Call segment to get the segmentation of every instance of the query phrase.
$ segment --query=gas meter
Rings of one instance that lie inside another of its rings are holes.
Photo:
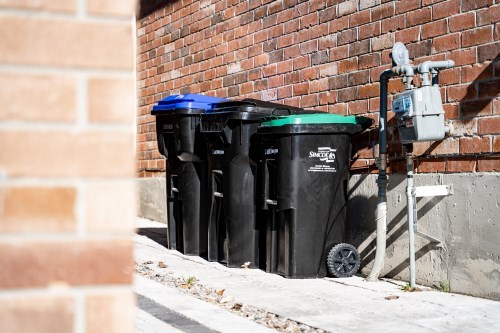
[[[414,88],[396,95],[392,104],[392,108],[396,115],[400,141],[406,143],[421,141],[433,141],[442,140],[445,135],[445,130],[444,111],[442,105],[440,92],[438,86],[425,86],[418,88]]]
[[[416,89],[411,83],[411,78],[405,77],[403,79],[406,84],[406,90],[396,95],[393,100],[392,104],[392,108],[396,115],[400,141],[403,143],[410,143],[420,141],[436,141],[444,139],[445,134],[448,129],[445,125],[444,114],[439,88],[437,82],[438,69],[453,67],[453,61],[439,61],[435,62],[427,61],[416,66],[410,65],[408,52],[404,44],[397,42],[392,49],[392,57],[396,65],[413,68],[422,76],[422,86]],[[430,80],[428,75],[432,75],[432,85]]]

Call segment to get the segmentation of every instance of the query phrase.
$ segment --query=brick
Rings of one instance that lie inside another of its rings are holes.
[[[299,83],[294,85],[293,88],[293,92],[294,96],[305,95],[309,93],[309,83],[305,82],[303,83]]]
[[[85,302],[86,312],[86,322],[87,333],[97,333],[116,332],[131,333],[135,332],[135,297],[133,293],[129,291],[121,292],[108,292],[101,294],[91,294],[87,296]]]
[[[380,22],[375,22],[370,24],[364,25],[358,28],[358,39],[361,40],[371,37],[378,36],[381,34],[381,26]]]
[[[302,70],[301,71],[301,75],[302,81],[314,80],[318,78],[318,76],[319,72],[318,67],[309,67],[311,68],[306,68]]]
[[[477,51],[477,61],[479,62],[483,62],[491,60],[496,59],[500,53],[500,42],[490,44],[478,46]]]
[[[448,1],[441,2],[433,6],[432,9],[433,20],[435,20],[452,16],[452,15],[459,14],[461,10],[461,0],[446,0]]]
[[[135,101],[135,85],[132,78],[119,78],[93,77],[88,80],[88,103],[89,121],[97,123],[115,123],[132,124],[135,114],[133,108]]]
[[[437,21],[426,24],[422,26],[422,39],[426,39],[446,34],[447,32],[447,21],[445,20],[439,20],[441,21]]]
[[[338,74],[338,70],[337,65],[336,63],[329,63],[321,66],[320,65],[319,73],[320,77],[330,77]]]
[[[133,279],[133,245],[131,240],[124,238],[87,241],[82,240],[62,241],[26,241],[22,243],[15,241],[6,241],[0,242],[0,248],[3,254],[0,258],[0,263],[3,268],[0,272],[0,289],[35,287],[45,287],[58,283],[66,283],[70,285],[115,284],[130,284]]]
[[[340,32],[337,37],[337,42],[339,46],[342,45],[354,42],[357,38],[357,31],[354,27],[354,29],[351,29]]]
[[[384,49],[388,49],[392,47],[394,43],[394,35],[392,34],[386,34],[379,37],[375,37],[371,39],[371,43],[372,51],[379,51]]]
[[[381,33],[385,33],[398,30],[406,27],[406,24],[405,15],[399,15],[394,17],[385,19],[381,22],[382,27],[381,31],[383,32]]]
[[[452,51],[447,58],[450,59],[454,60],[455,64],[455,66],[460,66],[477,63],[476,62],[476,49],[474,48],[471,48],[467,49],[461,49]]]
[[[462,34],[462,46],[465,47],[476,45],[484,44],[492,41],[492,26],[488,26],[486,27],[479,28],[472,30],[464,31]]]
[[[500,117],[489,117],[487,118],[482,118],[478,119],[478,133],[481,134],[500,134]]]
[[[366,100],[361,100],[357,101],[353,101],[349,103],[348,104],[348,110],[349,114],[362,114],[368,112],[368,101]]]
[[[443,155],[458,154],[459,152],[459,139],[449,138],[442,141],[434,143],[431,145],[430,152],[431,155]]]
[[[461,68],[450,68],[452,69],[441,70],[439,73],[439,82],[441,86],[456,84],[460,83],[461,81]]]
[[[307,108],[310,107],[317,106],[319,103],[319,98],[318,94],[314,94],[310,95],[306,95],[301,97],[301,107]]]
[[[420,32],[420,28],[421,27],[418,26],[410,28],[401,31],[397,31],[395,34],[395,40],[399,42],[401,42],[405,44],[410,42],[414,42],[419,40]]]
[[[356,42],[349,44],[349,56],[352,57],[357,55],[370,53],[370,41],[368,40],[364,40],[362,41]]]
[[[116,181],[108,182],[103,181],[99,182],[90,182],[85,185],[84,197],[85,225],[88,231],[93,232],[119,232],[129,234],[134,231],[134,217],[136,213],[135,186],[134,181]]]
[[[470,12],[466,13],[464,13],[460,15],[456,15],[451,17],[449,20],[449,26],[450,32],[453,32],[465,30],[475,27],[475,17],[474,13]]]
[[[31,294],[29,295],[10,296],[0,298],[0,328],[2,332],[17,333],[65,333],[74,331],[75,312],[75,302],[70,296],[62,295],[53,295],[47,294],[43,295]]]
[[[359,87],[358,90],[358,98],[362,98],[360,99],[366,98],[375,97],[379,95],[380,91],[380,84],[378,83],[374,83],[372,84],[364,85]]]
[[[378,53],[370,53],[372,54],[362,55],[358,58],[358,61],[359,69],[363,69],[375,67],[380,65],[380,54]]]
[[[498,97],[500,94],[500,77],[499,79],[488,81],[483,82],[479,82],[478,87],[478,97],[482,98],[489,97]]]
[[[393,16],[394,16],[395,12],[394,3],[390,2],[392,3],[387,3],[376,7],[372,9],[372,15],[371,19],[372,21],[376,21]]]
[[[478,158],[477,171],[482,172],[496,172],[500,171],[500,159],[497,155],[492,157],[480,157]]]
[[[492,5],[494,0],[462,0],[462,12],[464,12],[477,9],[482,8],[489,5]]]
[[[460,139],[460,154],[470,154],[485,153],[490,152],[490,137],[464,137]]]
[[[493,138],[492,151],[495,152],[500,152],[500,136],[494,136]]]
[[[445,159],[441,158],[418,158],[417,162],[416,163],[416,171],[419,173],[433,173],[444,172],[445,170],[446,163]]]
[[[450,173],[467,172],[471,172],[475,171],[476,167],[476,159],[474,158],[470,158],[459,157],[455,158],[448,158],[446,162],[446,172]]]
[[[347,72],[351,72],[357,70],[358,68],[357,59],[354,58],[354,59],[345,60],[340,62],[338,65],[338,72],[339,74]]]
[[[349,21],[349,26],[352,27],[363,25],[363,24],[370,23],[370,10],[364,10],[351,15],[350,14]]]
[[[488,24],[493,24],[498,23],[500,15],[500,5],[496,5],[482,10],[478,12],[477,13],[477,20],[478,26],[480,26]]]
[[[76,219],[75,215],[76,199],[76,192],[75,188],[61,187],[0,187],[1,208],[0,215],[2,222],[0,225],[0,232],[66,232],[76,230]]]
[[[0,100],[5,101],[0,111],[0,120],[29,121],[74,122],[76,119],[76,84],[75,79],[66,76],[44,75],[38,75],[15,73],[0,73]]]
[[[462,82],[466,83],[478,80],[488,79],[493,77],[493,67],[488,64],[473,64],[475,65],[462,67]]]
[[[421,1],[419,0],[408,0],[404,1],[400,1],[396,2],[396,13],[398,14],[410,11],[417,9],[421,7]]]
[[[42,11],[71,12],[75,12],[77,8],[77,0],[41,0],[37,1],[29,0],[2,0],[0,3],[0,8],[15,8]]]
[[[40,65],[62,67],[85,68],[124,69],[133,70],[133,63],[132,30],[129,23],[117,23],[113,24],[92,22],[72,22],[68,20],[57,20],[22,17],[1,16],[0,21],[0,49],[10,51],[0,53],[0,63],[8,64]],[[17,36],[23,36],[22,40]],[[16,30],[16,34],[11,33]]]
[[[463,120],[455,120],[451,122],[453,136],[476,135],[477,133],[477,123],[475,119],[467,119]]]
[[[338,15],[339,17],[354,13],[355,12],[357,8],[357,4],[358,0],[346,0],[348,1],[341,2],[338,6]]]
[[[412,10],[411,15],[407,15],[407,26],[411,26],[420,25],[431,21],[431,17],[432,13],[431,12],[431,8],[427,7],[420,10],[413,11]]]
[[[357,96],[357,87],[351,87],[347,88],[341,89],[337,91],[337,98],[339,102],[347,102],[356,100]]]
[[[458,49],[460,46],[460,35],[459,33],[455,33],[453,34],[449,34],[439,37],[434,38],[432,44],[433,53],[440,53],[446,51]]]
[[[133,135],[127,131],[87,131],[78,133],[74,132],[33,130],[34,131],[6,131],[0,132],[0,162],[4,175],[12,176],[45,177],[126,177],[134,175]]]
[[[464,118],[482,116],[491,114],[491,99],[479,99],[481,100],[465,101],[460,102],[460,117]]]
[[[131,17],[135,14],[136,10],[137,2],[134,0],[107,1],[96,0],[87,0],[87,9],[90,14],[99,15],[114,16],[118,16]]]

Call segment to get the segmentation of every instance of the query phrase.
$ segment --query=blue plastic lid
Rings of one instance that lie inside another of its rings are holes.
[[[178,95],[172,95],[165,98],[159,101],[158,104],[153,107],[152,113],[155,113],[159,111],[174,111],[178,109],[192,109],[208,111],[212,109],[212,104],[220,102],[224,100],[223,98],[202,95],[196,94],[182,94]]]

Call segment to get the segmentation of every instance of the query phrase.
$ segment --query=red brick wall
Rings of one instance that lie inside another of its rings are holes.
[[[86,332],[129,333],[134,331],[135,315],[135,299],[133,291],[133,232],[136,213],[133,124],[135,115],[134,50],[135,33],[133,23],[136,0],[36,0],[0,0],[0,151],[0,333],[46,332],[57,333]]]
[[[319,0],[308,1],[286,0],[279,1],[261,0],[213,0],[193,1],[174,1],[138,22],[138,73],[139,95],[137,168],[140,176],[157,176],[166,166],[157,150],[154,129],[154,118],[149,113],[153,104],[167,95],[181,93],[202,93],[224,97],[250,97],[323,110],[333,113],[364,115],[377,120],[379,104],[379,74],[390,65],[390,50],[396,41],[405,42],[414,61],[453,59],[457,67],[441,72],[440,81],[446,116],[454,128],[454,135],[442,142],[415,145],[418,172],[500,171],[500,101],[498,97],[500,88],[500,69],[498,58],[500,51],[499,0],[406,0],[402,1],[374,0]],[[356,140],[358,151],[352,167],[358,172],[367,172],[374,169],[373,151],[377,151],[377,130],[372,130]],[[389,137],[393,171],[400,171],[404,166],[400,157],[401,145],[395,142],[392,128]],[[399,79],[390,82],[391,94],[403,89]]]

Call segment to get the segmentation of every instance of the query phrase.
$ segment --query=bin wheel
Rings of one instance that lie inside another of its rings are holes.
[[[361,262],[359,253],[355,247],[349,244],[345,243],[340,243],[331,248],[328,255],[327,259],[327,263],[328,271],[335,277],[341,278],[346,277],[350,277],[354,275],[358,270],[360,266]]]

